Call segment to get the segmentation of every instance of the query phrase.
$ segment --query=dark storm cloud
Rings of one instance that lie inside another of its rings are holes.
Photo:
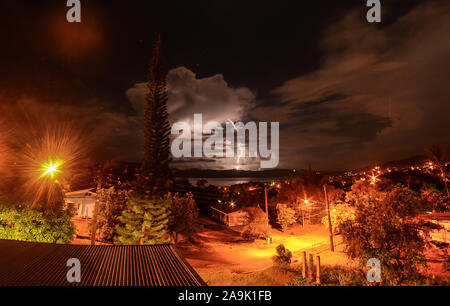
[[[125,92],[133,110],[132,114],[105,109],[100,105],[108,105],[107,101],[87,101],[77,104],[52,105],[52,109],[59,114],[66,114],[63,119],[60,115],[55,115],[56,120],[71,120],[81,129],[86,130],[86,146],[90,146],[91,155],[99,159],[115,159],[127,161],[139,162],[141,157],[143,121],[143,113],[146,101],[145,96],[147,89],[145,83],[138,83]],[[255,96],[247,87],[233,88],[228,85],[223,76],[219,74],[209,77],[199,78],[191,71],[183,67],[179,67],[169,71],[167,77],[169,92],[168,108],[170,122],[183,120],[189,122],[193,120],[194,113],[202,113],[204,124],[208,121],[217,121],[221,123],[231,120],[241,120],[247,115],[248,111],[255,103]],[[181,161],[175,162],[176,166],[202,168],[206,167],[219,168],[229,168],[230,159],[215,160],[211,159],[195,159],[197,160]],[[18,101],[8,101],[5,105],[19,105],[24,109],[33,109],[37,112],[50,109],[39,100],[28,98],[22,98]]]
[[[324,31],[322,42],[325,57],[320,68],[312,72],[287,81],[272,92],[279,98],[279,104],[257,108],[252,115],[263,121],[279,121],[283,129],[280,134],[281,156],[281,166],[305,166],[309,162],[323,169],[353,167],[423,153],[425,147],[437,142],[447,147],[450,143],[448,114],[450,110],[450,89],[448,85],[450,61],[450,41],[448,37],[450,26],[450,4],[433,2],[417,7],[388,26],[380,27],[367,23],[359,11],[351,11],[338,22]]]

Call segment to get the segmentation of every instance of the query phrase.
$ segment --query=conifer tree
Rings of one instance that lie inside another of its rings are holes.
[[[148,75],[146,102],[144,113],[144,136],[143,155],[141,169],[141,174],[137,183],[135,194],[128,199],[127,206],[120,219],[123,225],[117,227],[116,243],[123,244],[154,244],[167,243],[171,240],[166,238],[170,213],[169,209],[171,197],[167,195],[170,178],[169,166],[170,160],[170,127],[166,105],[168,99],[164,68],[162,61],[162,45],[160,36],[158,34]]]
[[[168,120],[167,105],[168,96],[167,92],[166,79],[162,57],[162,44],[160,35],[158,35],[153,52],[153,56],[148,74],[148,80],[147,84],[148,92],[146,96],[146,104],[144,112],[144,136],[143,155],[141,169],[141,179],[139,185],[145,190],[147,194],[157,194],[161,195],[166,193],[168,189],[168,182],[170,178],[169,166],[170,160],[170,125]]]
[[[127,204],[127,209],[123,211],[121,216],[119,218],[122,224],[116,227],[117,234],[115,241],[118,244],[132,245],[141,244],[157,244],[170,243],[171,241],[169,237],[165,237],[167,233],[169,211],[169,207],[172,200],[169,194],[160,198],[155,196],[149,197],[145,197],[141,195],[130,195]]]

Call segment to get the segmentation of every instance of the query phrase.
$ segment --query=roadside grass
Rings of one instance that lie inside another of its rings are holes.
[[[387,284],[369,283],[366,279],[365,272],[358,268],[336,265],[323,265],[321,275],[321,284],[319,285],[313,280],[306,279],[302,277],[301,269],[299,265],[293,265],[290,267],[283,267],[275,266],[259,271],[248,273],[242,273],[234,272],[227,268],[223,267],[215,267],[199,268],[196,270],[209,286],[366,286],[389,285]],[[417,279],[401,285],[414,286],[450,286],[450,279],[443,277],[429,277],[423,276],[423,278]]]

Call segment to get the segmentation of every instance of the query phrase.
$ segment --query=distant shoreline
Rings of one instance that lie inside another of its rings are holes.
[[[264,178],[260,177],[252,177],[230,178],[215,178],[217,177],[211,178],[200,177],[198,178],[188,178],[189,182],[193,185],[195,186],[198,180],[202,180],[202,179],[206,180],[208,185],[218,186],[222,187],[234,185],[239,184],[244,184],[250,182],[269,182],[283,180],[284,180],[288,178],[278,177],[268,177]]]

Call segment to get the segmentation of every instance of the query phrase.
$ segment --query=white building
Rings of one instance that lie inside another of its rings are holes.
[[[249,214],[241,208],[234,205],[232,206],[228,204],[217,204],[210,206],[212,217],[230,227],[235,226],[240,226],[248,224]]]
[[[68,192],[65,195],[65,201],[66,205],[73,204],[77,212],[77,216],[85,218],[92,218],[95,204],[96,200],[96,193],[92,191],[94,189],[86,189],[82,190]]]

